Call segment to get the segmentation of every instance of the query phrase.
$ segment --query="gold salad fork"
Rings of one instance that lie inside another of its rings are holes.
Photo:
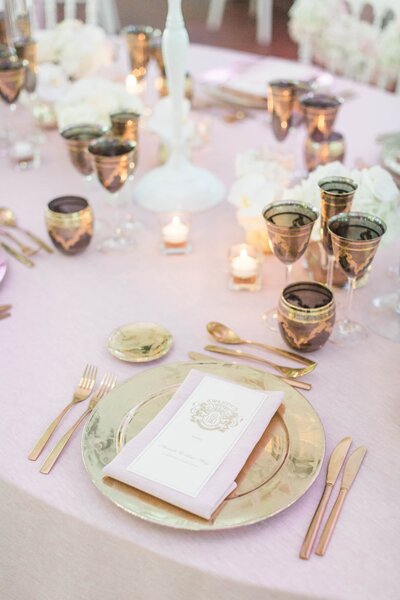
[[[28,457],[31,460],[36,460],[39,456],[55,430],[63,418],[74,405],[87,399],[93,390],[95,384],[97,373],[97,369],[95,366],[87,364],[78,385],[76,388],[71,401],[52,422],[45,431],[35,445]]]
[[[101,398],[102,398],[112,390],[115,386],[117,381],[117,377],[111,374],[106,374],[103,378],[96,392],[90,402],[88,407],[81,415],[71,428],[64,434],[50,453],[41,467],[40,472],[44,474],[48,474],[54,465],[63,450],[80,424],[93,410]]]

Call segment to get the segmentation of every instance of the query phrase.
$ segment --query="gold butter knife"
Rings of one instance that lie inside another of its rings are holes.
[[[337,498],[325,525],[316,549],[316,554],[320,556],[324,556],[338,519],[343,506],[344,500],[358,473],[367,451],[367,447],[359,447],[351,454],[344,469],[340,490]]]
[[[32,267],[34,266],[34,262],[25,256],[21,253],[15,250],[7,244],[3,242],[0,242],[0,246],[7,252],[26,266],[28,267]]]
[[[54,251],[49,245],[40,238],[31,232],[27,231],[28,230],[23,230],[24,233],[33,241],[44,250],[48,253],[53,253]]]
[[[218,359],[213,358],[203,354],[190,351],[192,352],[188,352],[188,355],[192,360],[204,363],[205,364],[240,364],[233,361],[230,362]],[[300,389],[308,391],[312,388],[311,384],[303,381],[299,381],[273,374],[273,376],[281,380],[295,388]]]
[[[336,446],[331,455],[327,468],[326,481],[324,490],[305,537],[299,554],[300,558],[307,560],[311,554],[312,548],[325,512],[333,487],[335,484],[352,442],[351,437],[345,437]]]

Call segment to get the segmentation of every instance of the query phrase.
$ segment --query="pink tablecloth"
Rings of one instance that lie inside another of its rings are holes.
[[[283,268],[270,256],[264,264],[264,289],[254,295],[227,291],[227,246],[243,239],[232,208],[225,203],[212,211],[196,215],[193,220],[193,253],[185,257],[166,257],[159,254],[155,216],[136,209],[144,225],[136,251],[121,256],[101,255],[92,247],[80,258],[40,255],[32,271],[9,259],[9,271],[0,289],[0,303],[13,302],[13,317],[0,323],[1,452],[0,457],[0,596],[6,600],[84,600],[118,598],[165,600],[217,598],[288,599],[393,600],[398,597],[400,536],[398,513],[400,433],[399,428],[400,347],[371,333],[367,343],[353,350],[340,350],[329,344],[316,355],[320,367],[308,377],[314,388],[307,396],[322,418],[326,432],[328,455],[340,438],[351,434],[355,445],[367,444],[369,452],[347,502],[326,557],[303,562],[297,557],[301,542],[323,486],[323,475],[300,501],[274,518],[240,530],[202,534],[163,529],[135,519],[108,502],[92,485],[81,462],[79,436],[75,437],[49,477],[38,474],[38,465],[25,459],[39,433],[66,402],[85,364],[90,361],[117,374],[122,381],[145,367],[117,362],[104,348],[109,333],[118,325],[136,320],[161,322],[173,332],[176,345],[163,362],[186,359],[188,350],[201,350],[208,339],[204,324],[211,319],[226,322],[246,336],[280,345],[280,337],[265,330],[259,315],[275,304],[284,280]],[[66,193],[87,194],[96,207],[98,192],[90,193],[68,162],[64,146],[54,132],[43,147],[43,164],[37,171],[16,174],[4,160],[0,163],[0,204],[14,208],[21,223],[46,236],[42,213],[49,199]],[[380,158],[375,135],[400,128],[399,98],[377,90],[342,81],[337,85],[354,89],[358,95],[342,107],[336,128],[347,135],[350,165],[358,158],[372,164]],[[236,152],[272,140],[264,123],[250,120],[230,125],[215,119],[210,145],[196,154],[197,162],[213,169],[229,185],[233,179],[233,162]],[[395,288],[386,268],[399,260],[399,245],[380,249],[367,287],[357,292],[354,306],[362,321],[372,297]],[[191,72],[198,74],[209,68],[250,61],[251,57],[228,51],[196,47],[191,49]],[[143,135],[139,176],[155,162],[156,140]],[[295,276],[303,276],[301,264],[296,266]],[[78,410],[67,419],[65,427],[76,417]],[[337,295],[339,302],[345,297],[342,290]]]

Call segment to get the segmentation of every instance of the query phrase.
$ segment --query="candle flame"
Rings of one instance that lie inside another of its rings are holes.
[[[126,78],[126,88],[129,93],[135,93],[137,90],[138,83],[137,79],[133,74],[129,74]]]
[[[180,220],[179,216],[175,215],[177,216],[173,216],[172,220],[172,224],[175,225],[176,225],[180,224]]]
[[[240,257],[247,257],[248,255],[247,249],[246,248],[242,248],[240,251]]]

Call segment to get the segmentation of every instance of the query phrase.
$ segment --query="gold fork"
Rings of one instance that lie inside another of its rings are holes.
[[[115,386],[117,381],[117,377],[111,374],[106,374],[103,378],[95,394],[91,400],[87,409],[82,414],[75,423],[62,437],[50,453],[41,467],[40,472],[44,474],[48,474],[54,465],[63,450],[80,424],[93,410],[101,398],[102,398],[112,390]]]
[[[52,422],[45,431],[35,445],[28,457],[31,460],[36,460],[39,456],[55,430],[63,418],[74,405],[87,399],[93,390],[95,384],[97,373],[97,369],[95,366],[87,364],[78,385],[76,388],[71,401]]]

